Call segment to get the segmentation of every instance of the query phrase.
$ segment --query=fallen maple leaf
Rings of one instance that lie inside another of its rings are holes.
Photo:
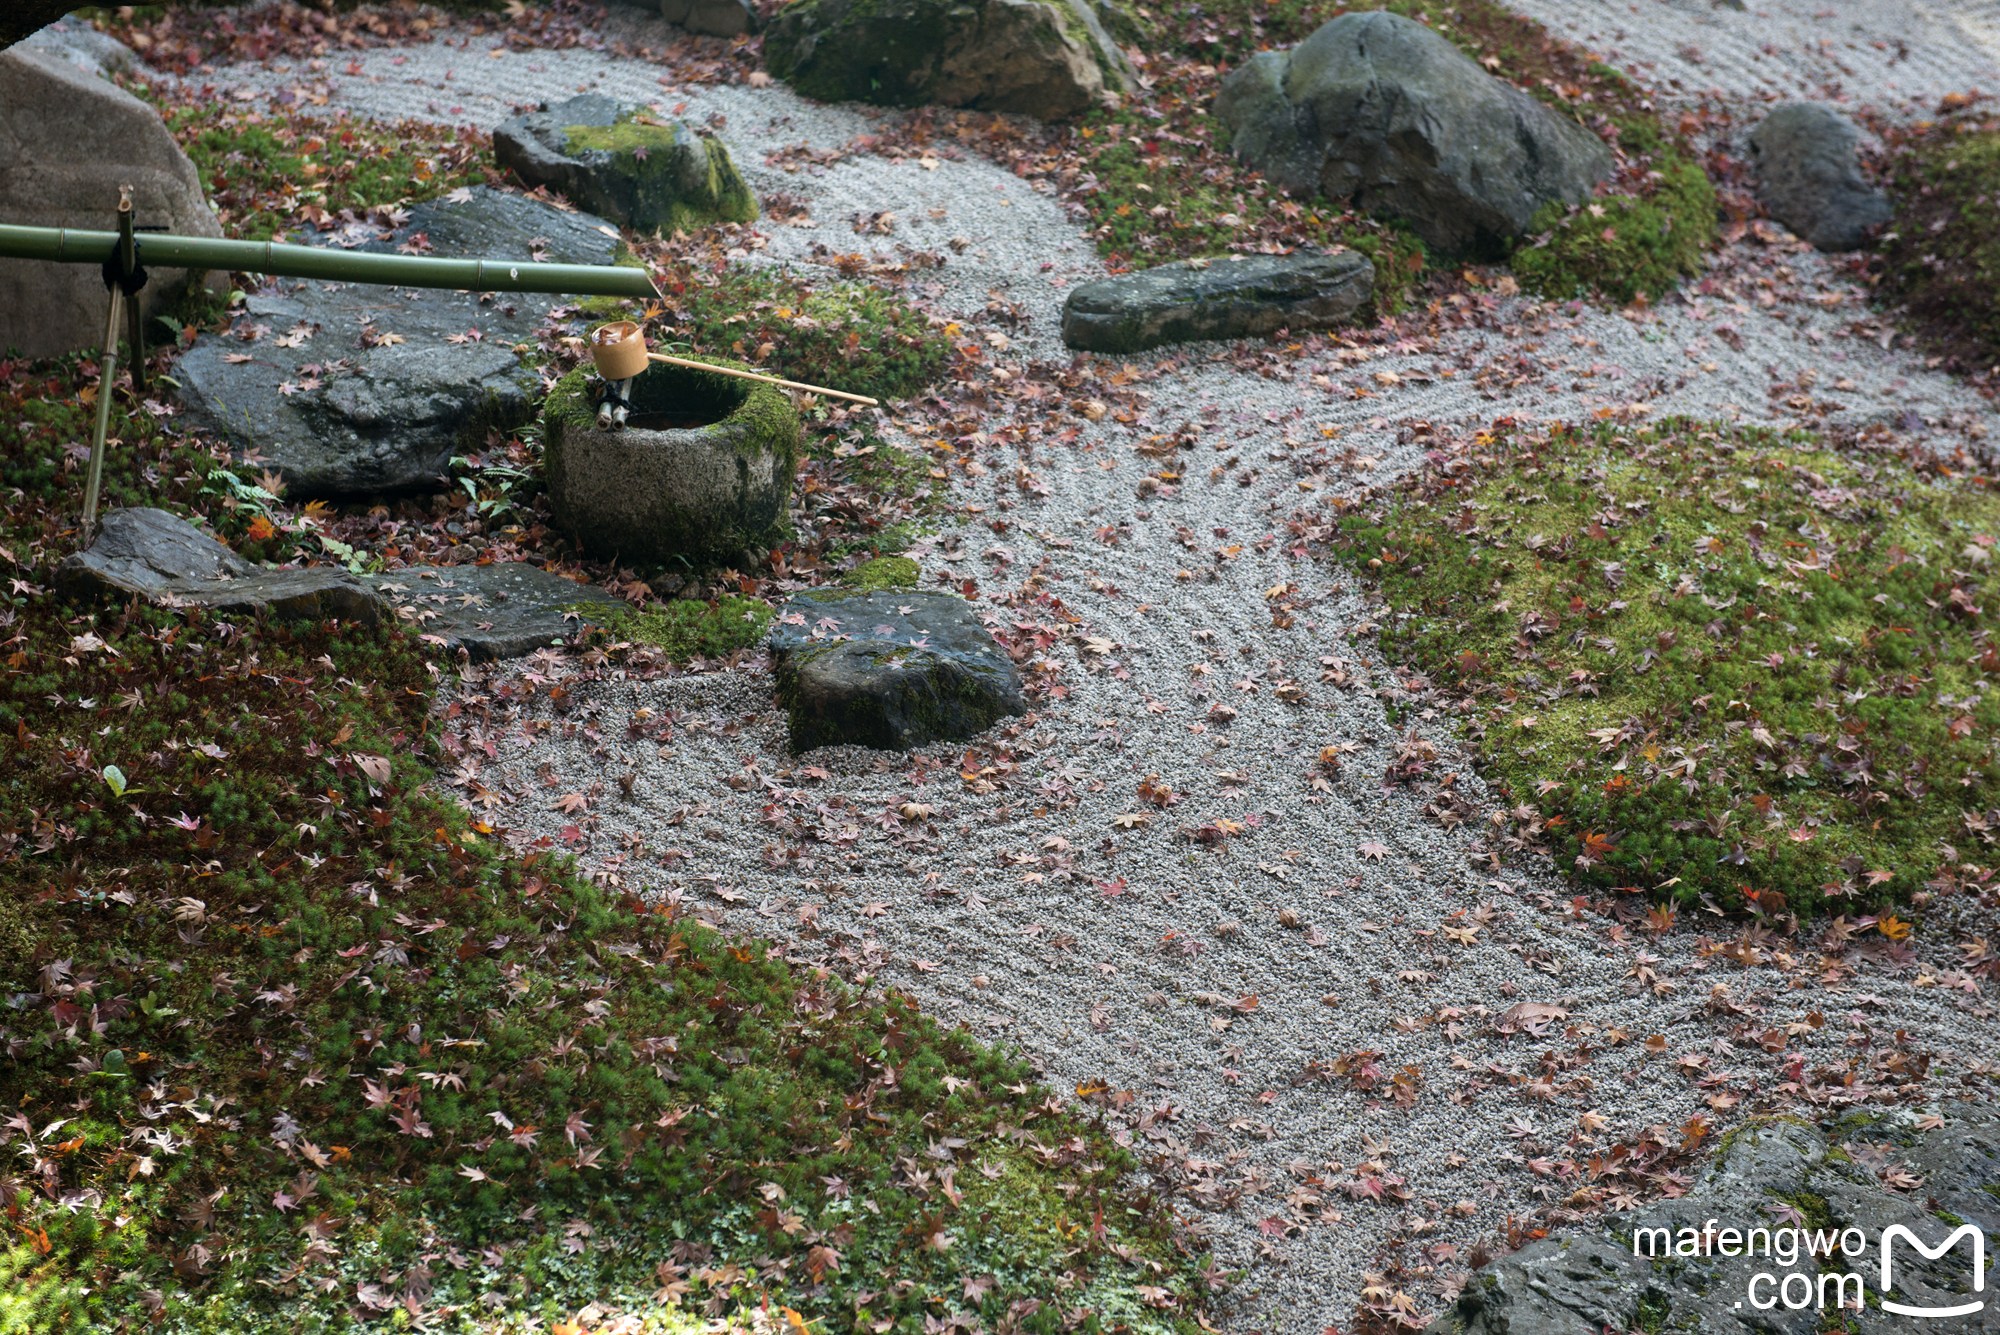
[[[1389,848],[1379,841],[1371,840],[1359,845],[1357,851],[1365,859],[1369,859],[1379,862],[1388,854]]]
[[[1547,1003],[1519,1002],[1504,1011],[1494,1020],[1494,1029],[1501,1034],[1528,1033],[1539,1038],[1549,1025],[1568,1016],[1566,1009]]]

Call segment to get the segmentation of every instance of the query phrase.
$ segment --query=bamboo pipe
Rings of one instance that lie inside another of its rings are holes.
[[[726,375],[786,388],[848,400],[870,406],[879,406],[879,400],[822,387],[676,357],[648,351],[649,359],[680,367]]]
[[[658,296],[646,270],[630,267],[388,255],[299,245],[148,234],[138,243],[144,262],[159,267],[237,271],[295,278],[482,292],[531,292],[650,298]],[[0,225],[0,258],[99,264],[113,258],[123,243],[120,232]]]

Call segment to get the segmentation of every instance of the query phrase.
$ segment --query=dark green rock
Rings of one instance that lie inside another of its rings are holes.
[[[732,559],[744,549],[774,546],[788,531],[788,502],[801,446],[798,414],[785,390],[740,379],[651,362],[632,387],[634,425],[622,431],[596,430],[590,388],[594,373],[580,367],[557,384],[544,407],[544,463],[551,506],[559,526],[591,552],[607,559],[655,564]],[[657,413],[701,420],[705,425],[648,429],[642,424]]]
[[[602,625],[631,609],[628,604],[595,586],[579,584],[525,562],[443,567],[409,567],[366,579],[390,603],[406,628],[450,654],[463,648],[474,662],[519,657],[573,635],[584,624]]]
[[[1083,112],[1107,91],[1138,86],[1129,62],[1086,0],[805,0],[785,7],[765,33],[763,52],[770,70],[805,95],[825,101],[855,101],[897,106],[931,104],[1018,113],[1054,120]]]
[[[361,578],[335,566],[291,570],[261,570],[239,579],[218,581],[176,580],[153,596],[164,605],[187,608],[196,607],[223,614],[282,620],[338,621],[373,626],[389,617],[385,601]]]
[[[1373,266],[1365,256],[1350,251],[1330,255],[1242,256],[1175,262],[1073,288],[1063,307],[1062,336],[1070,347],[1106,353],[1131,353],[1171,343],[1264,336],[1286,328],[1296,332],[1325,329],[1348,323],[1372,295]]]
[[[963,600],[949,595],[901,590],[863,591],[827,590],[801,594],[789,601],[774,622],[769,647],[780,698],[788,711],[793,752],[842,743],[884,750],[908,750],[938,740],[967,740],[1002,718],[1026,712],[1015,665]]]
[[[1749,147],[1759,175],[1759,198],[1773,217],[1823,252],[1856,250],[1870,243],[1872,229],[1888,221],[1893,211],[1886,195],[1863,178],[1859,163],[1860,132],[1853,123],[1828,106],[1812,103],[1791,103],[1778,106],[1749,136]]]
[[[530,186],[544,186],[584,209],[647,232],[689,229],[720,221],[748,222],[757,216],[756,200],[719,139],[702,136],[685,123],[640,123],[633,108],[589,93],[507,121],[493,131],[496,163]]]
[[[1258,53],[1224,80],[1211,114],[1229,130],[1231,149],[1289,193],[1302,198],[1318,193],[1372,214],[1403,220],[1430,246],[1447,254],[1498,259],[1526,231],[1536,210],[1547,202],[1581,203],[1613,169],[1613,155],[1597,136],[1484,70],[1444,38],[1421,24],[1385,11],[1346,14],[1328,22],[1292,50]]]

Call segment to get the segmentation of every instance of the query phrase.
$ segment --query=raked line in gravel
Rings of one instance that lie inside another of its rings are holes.
[[[569,712],[528,743],[519,716],[495,715],[483,782],[522,797],[494,817],[523,837],[564,834],[555,796],[595,792],[583,861],[632,885],[684,895],[712,918],[907,990],[937,1015],[1029,1050],[1058,1089],[1105,1082],[1157,1114],[1141,1133],[1209,1207],[1193,1214],[1225,1265],[1247,1268],[1227,1328],[1311,1335],[1350,1317],[1365,1276],[1391,1244],[1432,1277],[1398,1281],[1435,1310],[1473,1242],[1574,1190],[1547,1163],[1702,1114],[1724,1129],[1784,1078],[1770,1054],[1725,1039],[1735,1021],[1710,1002],[1715,986],[1771,1026],[1801,1025],[1790,1049],[1812,1065],[1837,1064],[1855,1027],[1905,1032],[1939,1060],[1935,1080],[1990,1051],[1992,1026],[1942,989],[1911,984],[1952,964],[1946,929],[1916,939],[1920,968],[1823,986],[1806,944],[1748,969],[1698,952],[1692,931],[1611,946],[1599,919],[1568,916],[1566,883],[1546,868],[1481,876],[1467,858],[1479,830],[1445,831],[1378,783],[1395,737],[1373,692],[1396,682],[1355,628],[1368,619],[1345,574],[1256,544],[1297,501],[1291,470],[1269,456],[1332,425],[1387,478],[1418,462],[1395,422],[1579,419],[1657,386],[1651,412],[1762,419],[1770,383],[1819,369],[1818,397],[1845,380],[1837,422],[1982,423],[1987,405],[1916,359],[1847,332],[1867,311],[1856,288],[1815,256],[1743,251],[1735,298],[1699,297],[1633,316],[1587,308],[1512,327],[1518,303],[1499,302],[1486,328],[1447,335],[1437,353],[1299,368],[1289,383],[1200,360],[1158,381],[1139,423],[1089,425],[1071,445],[995,456],[1006,466],[951,497],[962,508],[916,551],[926,572],[1006,588],[1047,557],[1049,588],[1115,646],[1108,655],[1063,653],[1069,693],[1004,742],[1021,766],[1013,786],[980,795],[957,778],[963,747],[939,747],[921,786],[910,758],[831,750],[793,759],[761,669],[664,681],[579,683]],[[1103,272],[1091,247],[1057,204],[978,158],[923,167],[853,159],[814,175],[766,168],[765,153],[801,143],[834,150],[885,122],[884,112],[813,106],[781,88],[663,88],[658,67],[577,50],[489,56],[490,39],[362,53],[360,77],[329,76],[337,109],[494,125],[521,104],[594,90],[699,120],[715,115],[753,187],[803,199],[815,224],[772,228],[757,263],[805,260],[815,239],[838,251],[858,249],[848,217],[887,210],[904,220],[898,238],[932,251],[956,235],[973,243],[941,271],[934,299],[975,329],[990,289],[1027,304],[1035,317],[1007,358],[1063,359],[1054,316],[1064,288]],[[767,866],[769,792],[728,787],[748,759],[851,843],[804,872]],[[1133,437],[1204,422],[1203,467],[1177,499],[1140,501]],[[1963,16],[1935,28],[1951,41],[1894,67],[1915,95],[1956,91],[1990,60]],[[1408,1109],[1340,1082],[1292,1084],[1303,1067],[1374,1049],[1386,1075],[1414,1066],[1423,1082]],[[1714,60],[1703,77],[1746,99],[1768,70],[1795,84],[1820,77],[1820,53]],[[1622,47],[1659,63],[1664,24],[1709,31],[1709,12],[1645,0]],[[1491,1017],[1517,1000],[1559,1004],[1568,1014],[1542,1037],[1497,1035]],[[1617,18],[1614,7],[1533,3],[1535,17],[1579,38]],[[1145,828],[1114,827],[1155,772],[1184,796]],[[1261,591],[1293,580],[1316,602],[1289,630],[1272,628]],[[904,800],[935,806],[937,838],[911,841],[876,822]],[[1245,822],[1224,856],[1189,847],[1175,830],[1215,816]],[[1315,754],[1326,743],[1356,743],[1331,794],[1307,785]],[[669,744],[622,741],[637,709],[680,715]],[[1174,578],[1207,563],[1220,531],[1245,547],[1214,582]],[[1479,370],[1504,360],[1525,376],[1497,400],[1474,387]],[[231,67],[217,81],[268,91],[291,81],[277,69]],[[1815,33],[1812,4],[1761,5],[1784,32]],[[1000,485],[1023,462],[1048,484],[1040,500]],[[617,14],[625,40],[665,46],[646,18]],[[1208,485],[1210,440],[1240,461],[1236,473]],[[1218,700],[1240,711],[1229,726],[1192,730]],[[1355,689],[1318,680],[1326,657],[1343,660]],[[1374,1198],[1368,1181],[1400,1179],[1409,1199]],[[1305,685],[1307,704],[1278,700],[1279,677]],[[1442,933],[1490,915],[1467,945]],[[1825,304],[1755,299],[1800,288]],[[1449,718],[1416,724],[1443,746]],[[1127,521],[1116,547],[1093,536]],[[1500,1071],[1549,1080],[1510,1087]],[[593,718],[601,743],[569,729]]]

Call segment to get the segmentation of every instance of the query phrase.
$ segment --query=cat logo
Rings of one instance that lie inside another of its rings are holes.
[[[1981,1229],[1971,1224],[1964,1224],[1936,1247],[1928,1246],[1908,1228],[1900,1224],[1889,1226],[1881,1236],[1881,1291],[1885,1294],[1894,1289],[1892,1266],[1892,1244],[1900,1236],[1928,1260],[1939,1260],[1962,1239],[1970,1238],[1972,1246],[1972,1291],[1983,1292],[1985,1268],[1985,1238]],[[1950,1307],[1918,1307],[1891,1301],[1884,1296],[1879,1302],[1883,1311],[1914,1317],[1943,1318],[1969,1315],[1982,1311],[1985,1305],[1982,1299]]]

